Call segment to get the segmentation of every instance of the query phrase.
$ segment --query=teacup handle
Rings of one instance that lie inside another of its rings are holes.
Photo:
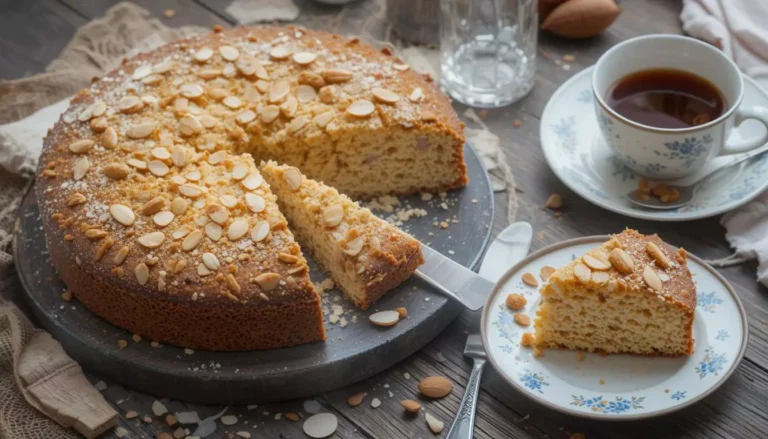
[[[768,142],[768,109],[757,106],[748,106],[737,109],[735,116],[734,128],[737,128],[744,121],[748,119],[754,119],[760,122],[765,126],[766,130],[761,136],[749,139],[735,140],[730,136],[725,143],[719,155],[727,155],[744,152],[764,145]]]

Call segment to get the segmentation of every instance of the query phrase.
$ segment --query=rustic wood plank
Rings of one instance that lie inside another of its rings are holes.
[[[8,0],[4,2],[0,18],[0,79],[14,79],[42,72],[50,61],[56,57],[74,34],[77,28],[86,23],[86,19],[62,4],[51,1],[43,1]]]
[[[189,0],[132,0],[133,3],[149,11],[153,17],[160,19],[165,24],[171,27],[179,27],[185,25],[191,25],[212,26],[217,24],[229,28],[229,23],[199,4]],[[59,0],[89,19],[93,19],[103,16],[105,12],[119,2],[112,0]],[[170,17],[166,15],[166,11],[173,11]]]

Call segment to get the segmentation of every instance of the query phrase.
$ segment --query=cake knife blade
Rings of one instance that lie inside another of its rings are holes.
[[[470,310],[475,311],[483,307],[495,284],[485,277],[495,279],[514,263],[520,260],[527,254],[532,237],[532,231],[529,224],[520,222],[513,224],[503,231],[489,247],[489,252],[494,254],[493,261],[484,261],[482,270],[484,277],[457,263],[426,245],[421,245],[425,261],[415,272],[417,276],[447,296],[457,300]],[[491,251],[498,243],[500,251]]]

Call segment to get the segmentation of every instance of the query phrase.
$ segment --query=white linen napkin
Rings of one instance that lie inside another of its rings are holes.
[[[768,90],[768,9],[768,0],[684,0],[681,15],[683,30],[691,36],[708,42],[720,48],[741,68],[743,72],[756,80],[764,89]],[[740,262],[744,260],[757,258],[759,262],[757,279],[768,287],[768,191],[750,203],[723,216],[720,223],[727,229],[726,238],[735,250],[735,256],[719,261],[721,266]]]

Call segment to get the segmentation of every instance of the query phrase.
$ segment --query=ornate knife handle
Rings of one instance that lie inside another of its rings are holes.
[[[467,386],[456,417],[445,439],[471,439],[473,436],[473,432],[476,406],[480,389],[480,383],[483,370],[486,360],[484,359],[474,359],[474,363]]]

